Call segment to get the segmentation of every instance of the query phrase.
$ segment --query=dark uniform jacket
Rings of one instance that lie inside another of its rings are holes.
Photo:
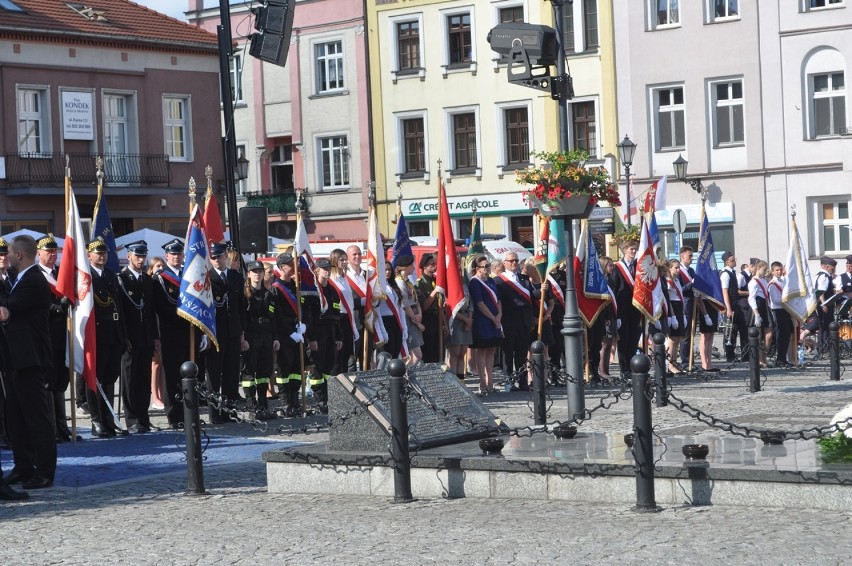
[[[121,295],[125,318],[125,323],[128,339],[134,347],[153,347],[154,340],[159,337],[153,306],[153,280],[147,273],[141,272],[138,278],[133,274],[129,268],[125,268],[118,274],[118,282],[121,289]]]
[[[244,290],[244,280],[238,271],[231,269],[226,270],[224,279],[216,269],[211,269],[210,274],[211,287],[216,310],[216,333],[220,346],[226,341],[240,336],[244,331],[246,323],[245,317],[247,305]]]
[[[93,267],[91,270],[94,305],[94,312],[96,323],[96,339],[99,347],[107,345],[122,347],[126,344],[127,340],[123,307],[117,276],[109,268],[104,268],[99,276]]]

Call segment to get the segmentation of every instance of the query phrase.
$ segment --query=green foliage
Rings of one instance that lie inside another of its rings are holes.
[[[832,436],[820,438],[817,440],[820,450],[820,460],[825,463],[848,462],[852,462],[852,438],[846,437],[843,433],[839,432]]]

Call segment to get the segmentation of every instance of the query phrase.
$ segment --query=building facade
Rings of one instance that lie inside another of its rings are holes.
[[[91,218],[96,196],[96,156],[104,157],[105,191],[116,235],[147,227],[179,235],[186,234],[189,179],[194,176],[203,195],[206,165],[213,167],[215,183],[223,177],[219,123],[205,118],[218,112],[218,76],[216,36],[124,0],[101,0],[96,8],[55,0],[8,0],[0,4],[0,92],[2,99],[0,150],[2,165],[0,180],[0,219],[3,234],[22,228],[65,234],[64,180],[66,156],[70,163],[72,182],[83,218]]]
[[[369,79],[362,3],[343,0],[297,2],[287,61],[283,68],[249,56],[249,43],[254,19],[247,4],[231,4],[230,15],[236,49],[230,65],[235,112],[234,125],[238,149],[250,161],[249,176],[238,188],[239,205],[266,206],[269,210],[270,236],[292,238],[295,228],[295,194],[301,191],[306,205],[306,226],[312,239],[356,239],[365,237],[368,187],[372,179],[369,124],[368,83]],[[194,25],[214,33],[220,21],[219,3],[189,0],[187,18]]]

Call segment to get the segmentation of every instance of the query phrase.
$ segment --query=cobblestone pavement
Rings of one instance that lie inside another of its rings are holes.
[[[298,496],[266,493],[265,465],[257,463],[205,467],[206,496],[186,496],[187,474],[150,476],[114,484],[32,491],[30,501],[16,503],[0,502],[0,563],[5,564],[233,564],[455,564],[544,564],[570,561],[576,564],[646,563],[671,564],[847,564],[852,553],[852,512],[734,507],[668,507],[655,514],[639,514],[622,505],[522,500],[434,499],[396,505],[383,498],[347,496]],[[742,423],[792,430],[826,424],[833,414],[852,399],[852,381],[847,373],[840,382],[829,382],[825,363],[800,371],[765,370],[764,392],[749,394],[743,365],[706,383],[687,377],[673,380],[675,395],[713,414]],[[304,425],[324,422],[320,417],[297,421],[270,421],[266,432],[242,423],[209,428],[212,434],[262,436],[307,442],[327,441],[327,432],[300,432]],[[520,392],[489,395],[484,402],[513,428],[532,423],[528,395]],[[632,425],[632,403],[620,402],[596,413],[581,426],[588,431],[629,431]],[[708,427],[671,407],[653,409],[653,419],[662,434],[708,433]],[[550,389],[550,420],[568,418],[564,388]],[[589,390],[586,408],[595,406],[599,398],[614,389]],[[294,434],[276,429],[293,425]]]

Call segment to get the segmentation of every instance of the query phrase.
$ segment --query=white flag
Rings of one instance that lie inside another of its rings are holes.
[[[802,323],[814,312],[817,304],[812,279],[806,259],[807,255],[800,237],[794,217],[791,222],[791,242],[786,263],[786,279],[782,294],[782,305],[798,322]]]

